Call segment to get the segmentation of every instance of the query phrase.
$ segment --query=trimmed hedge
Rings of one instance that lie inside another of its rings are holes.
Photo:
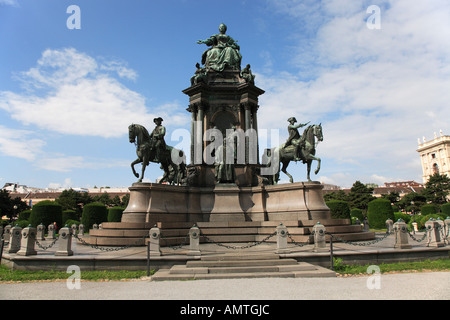
[[[438,206],[434,204],[426,204],[421,207],[421,214],[424,215],[437,214],[439,211],[439,206]]]
[[[450,217],[450,203],[446,203],[442,205],[441,204],[441,209],[442,215],[446,217]]]
[[[30,215],[29,222],[33,227],[37,227],[41,223],[47,226],[56,222],[59,229],[62,224],[62,206],[53,201],[46,200],[37,203],[32,207],[32,211]]]
[[[95,202],[94,203],[90,203],[84,206],[82,214],[81,223],[86,227],[84,228],[88,230],[91,229],[94,224],[99,224],[103,222],[107,221],[108,211],[105,205],[101,203]]]
[[[21,212],[20,212],[18,216],[18,220],[29,220],[31,214],[31,210],[25,210]]]
[[[351,219],[350,212],[350,208],[348,202],[341,200],[331,200],[326,202],[326,205],[330,208],[331,216],[332,218],[337,219]]]
[[[62,213],[62,221],[64,225],[67,224],[67,220],[73,220],[78,221],[79,219],[77,212],[74,210],[70,210],[70,209],[68,210],[64,210]]]
[[[367,217],[371,228],[380,229],[386,228],[386,220],[390,219],[395,223],[395,218],[392,206],[390,201],[382,198],[378,198],[369,202],[368,205]]]
[[[402,219],[406,223],[408,224],[411,219],[411,216],[405,213],[401,212],[394,212],[395,219],[393,221],[394,223],[398,221],[398,219]]]
[[[360,222],[363,222],[364,218],[364,217],[362,209],[356,208],[352,208],[350,212],[351,217],[357,219],[355,218],[359,219]]]
[[[111,207],[113,208],[109,208],[108,213],[107,221],[110,222],[121,222],[122,215],[125,208],[121,207]]]

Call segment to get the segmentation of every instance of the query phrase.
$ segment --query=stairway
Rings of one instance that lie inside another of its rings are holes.
[[[159,269],[152,277],[152,281],[177,280],[193,280],[247,278],[289,277],[293,278],[308,277],[336,277],[336,273],[328,269],[293,259],[280,258],[277,254],[223,254],[203,257],[199,260],[188,261],[185,265],[175,265],[169,269]]]

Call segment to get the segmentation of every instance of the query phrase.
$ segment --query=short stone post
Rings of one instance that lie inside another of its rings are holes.
[[[394,248],[403,249],[409,249],[412,247],[409,243],[408,240],[408,231],[406,223],[401,219],[400,219],[393,225],[395,236],[396,241],[394,247]]]
[[[417,222],[412,222],[412,224],[414,232],[418,232],[418,226]]]
[[[71,230],[67,225],[60,229],[58,243],[59,241],[59,250],[55,252],[55,256],[71,256],[73,255],[73,251],[71,249],[72,237]]]
[[[45,227],[41,222],[41,224],[37,226],[37,228],[36,233],[37,231],[36,238],[38,240],[45,240]]]
[[[10,231],[10,238],[9,245],[7,251],[7,253],[16,253],[20,250],[22,234],[22,228],[16,225],[17,226],[12,227]]]
[[[444,221],[444,233],[445,239],[447,242],[448,245],[450,242],[450,217],[447,217]]]
[[[81,223],[78,227],[78,236],[80,237],[84,236],[84,225],[82,224]]]
[[[47,237],[48,239],[52,239],[52,240],[56,239],[55,228],[56,227],[52,224],[51,223],[48,227],[48,232]]]
[[[71,227],[71,231],[74,236],[77,232],[77,225],[76,224],[72,224]]]
[[[425,228],[427,236],[427,246],[437,247],[441,247],[446,246],[442,238],[441,240],[441,228],[442,228],[441,224],[437,221],[431,218],[425,224]]]
[[[190,228],[189,232],[190,240],[190,245],[188,255],[195,256],[201,255],[201,253],[199,249],[200,239],[200,230],[195,223],[194,226]]]
[[[324,225],[320,224],[320,222],[316,222],[318,223],[313,226],[314,242],[314,246],[313,251],[316,252],[324,252],[329,250],[326,247],[326,229]]]
[[[370,228],[367,216],[364,219],[363,223],[364,227],[363,226],[363,231],[366,232],[370,231]]]
[[[17,253],[17,255],[29,256],[30,255],[35,255],[38,253],[35,249],[35,244],[37,232],[37,229],[31,226],[31,223],[29,226],[23,229],[22,234],[22,239],[20,249]]]
[[[150,237],[150,255],[159,256],[161,255],[160,244],[160,230],[156,225],[152,228],[151,228],[149,233]]]
[[[92,228],[95,229],[99,229],[99,228],[98,224],[93,224]]]
[[[8,226],[5,226],[3,237],[5,242],[9,242],[10,240],[10,235],[12,226],[10,225],[6,225]]]
[[[393,223],[392,219],[388,218],[390,219],[386,220],[386,223],[387,233],[393,233]]]
[[[276,229],[277,239],[277,246],[276,253],[286,253],[288,252],[287,245],[287,240],[288,236],[287,227],[280,223],[280,225],[278,225]]]

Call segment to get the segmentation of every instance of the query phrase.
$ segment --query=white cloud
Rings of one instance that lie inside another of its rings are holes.
[[[400,0],[369,3],[382,5],[381,18],[381,30],[370,30],[365,26],[366,8],[356,1],[323,1],[321,6],[309,2],[273,1],[273,7],[307,25],[293,23],[293,33],[304,32],[309,36],[294,38],[298,49],[293,55],[289,72],[283,71],[272,75],[257,74],[258,85],[267,92],[261,97],[258,124],[260,128],[281,127],[281,133],[287,135],[287,119],[294,115],[299,122],[323,122],[324,141],[318,148],[318,156],[330,159],[334,166],[343,170],[351,164],[361,170],[361,176],[381,182],[386,170],[399,170],[401,174],[387,174],[398,179],[406,173],[415,177],[421,174],[420,161],[416,150],[417,138],[443,128],[448,128],[450,92],[450,42],[445,40],[450,38],[450,5],[449,1],[415,2]],[[304,45],[307,41],[310,52],[305,52]],[[336,181],[329,175],[324,180]]]
[[[0,125],[0,152],[6,155],[24,159],[30,161],[35,160],[36,156],[41,153],[42,147],[46,145],[45,141],[33,137],[34,133],[30,131],[24,130],[11,129]]]
[[[115,61],[105,61],[97,62],[94,58],[70,48],[59,50],[45,50],[35,66],[27,71],[17,75],[27,89],[27,94],[19,94],[11,92],[0,92],[0,108],[10,113],[12,118],[27,125],[35,125],[42,129],[49,130],[64,134],[105,137],[103,138],[119,137],[127,133],[127,127],[132,123],[152,124],[156,115],[164,117],[169,115],[164,106],[152,108],[155,113],[149,112],[145,104],[145,98],[140,94],[129,89],[108,72],[116,72],[120,77],[135,80],[137,76],[136,72],[130,69],[123,63]],[[172,123],[177,124],[185,123],[187,116],[178,116],[175,112]],[[170,110],[175,110],[178,105],[174,102]]]

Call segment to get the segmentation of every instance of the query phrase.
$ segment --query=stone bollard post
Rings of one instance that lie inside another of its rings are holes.
[[[448,245],[450,242],[450,217],[447,217],[444,221],[444,236],[447,243]]]
[[[386,223],[387,233],[393,233],[393,221],[391,219],[387,219],[389,220],[386,220]]]
[[[12,227],[10,231],[10,238],[9,245],[7,251],[9,253],[16,253],[20,250],[22,234],[22,228],[16,225],[17,226]]]
[[[52,240],[56,239],[55,228],[56,227],[52,224],[51,223],[48,227],[48,232],[47,237],[48,239],[52,239]]]
[[[200,239],[200,230],[195,223],[194,226],[190,228],[189,232],[190,240],[190,245],[188,255],[196,256],[201,255],[201,253],[199,249]]]
[[[35,244],[37,233],[37,229],[35,228],[30,224],[29,226],[23,229],[22,234],[22,239],[20,249],[17,253],[17,255],[29,256],[30,255],[36,255],[37,251],[35,249]]]
[[[417,222],[412,222],[412,224],[414,232],[418,232],[418,226]]]
[[[6,225],[8,226],[5,226],[3,237],[5,242],[9,242],[10,241],[10,237],[11,229],[12,228],[11,225]]]
[[[425,228],[427,235],[427,246],[437,247],[441,247],[446,246],[442,238],[441,240],[441,228],[442,228],[441,224],[437,221],[431,218],[425,224]]]
[[[84,235],[84,225],[82,224],[81,223],[78,227],[78,236],[81,237]]]
[[[93,224],[92,228],[95,229],[99,229],[99,228],[98,224]]]
[[[314,239],[314,246],[313,251],[316,252],[324,252],[329,250],[326,247],[326,230],[324,225],[320,224],[320,222],[316,222],[318,223],[313,227]]]
[[[370,231],[370,227],[367,216],[364,218],[363,225],[364,225],[363,230],[364,232],[368,232]]]
[[[161,255],[160,244],[160,230],[156,225],[152,228],[151,228],[149,233],[150,237],[150,255],[159,256]]]
[[[76,224],[72,224],[71,227],[71,231],[74,236],[77,232],[77,225]]]
[[[45,227],[41,222],[41,224],[37,226],[37,228],[36,233],[37,231],[36,238],[38,240],[45,240]]]
[[[284,223],[280,223],[280,225],[278,225],[276,229],[277,239],[277,246],[276,253],[285,253],[289,252],[287,248],[287,237],[288,239],[287,227],[282,224]]]
[[[401,219],[400,219],[393,225],[395,236],[396,241],[394,247],[394,248],[405,249],[409,249],[412,247],[409,243],[408,240],[408,231],[406,223]]]
[[[55,256],[71,256],[73,255],[73,251],[71,249],[72,237],[71,230],[66,224],[64,227],[60,229],[58,243],[59,241],[59,250],[55,252]]]

